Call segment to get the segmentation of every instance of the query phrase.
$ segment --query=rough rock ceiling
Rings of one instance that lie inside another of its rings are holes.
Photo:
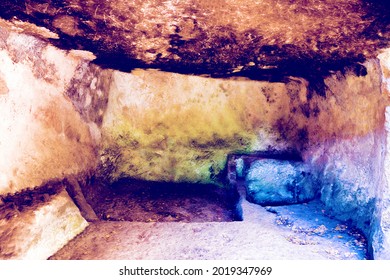
[[[91,51],[97,56],[96,63],[105,66],[125,70],[140,67],[158,68],[181,73],[205,74],[218,77],[235,76],[245,76],[253,79],[282,80],[287,76],[299,76],[308,79],[317,92],[321,93],[321,78],[336,70],[348,68],[354,70],[357,75],[365,75],[365,68],[359,64],[368,58],[376,57],[378,50],[389,45],[390,33],[390,5],[388,0],[377,1],[355,0],[193,0],[186,1],[174,0],[71,0],[64,1],[52,0],[2,0],[0,8],[0,16],[6,19],[27,21],[47,28],[59,35],[59,39],[50,39],[52,43],[62,48],[82,49]]]

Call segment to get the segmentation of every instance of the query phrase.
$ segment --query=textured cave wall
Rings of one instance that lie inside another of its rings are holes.
[[[383,148],[385,149],[384,162],[384,167],[379,176],[382,175],[383,180],[381,185],[379,185],[377,193],[377,203],[372,224],[371,238],[373,243],[373,255],[375,259],[390,259],[390,145],[389,147],[390,139],[390,111],[389,106],[387,106],[385,116],[386,121],[385,124],[386,142]],[[383,94],[390,96],[390,49],[385,49],[379,56],[382,73],[382,88]]]
[[[358,76],[353,71],[337,72],[325,80],[326,96],[316,95],[309,97],[308,82],[303,79],[290,77],[288,83],[274,83],[234,79],[216,79],[182,75],[152,70],[136,70],[130,73],[114,72],[107,110],[103,121],[100,172],[109,182],[128,176],[146,180],[205,182],[220,183],[226,174],[223,173],[228,154],[270,151],[274,153],[299,153],[310,167],[318,185],[312,187],[319,190],[319,197],[325,203],[328,214],[351,223],[364,231],[377,258],[388,258],[385,254],[380,254],[382,243],[374,233],[382,229],[378,222],[387,220],[380,214],[386,203],[381,200],[386,184],[383,179],[386,144],[384,125],[385,108],[389,101],[387,96],[382,90],[382,71],[378,60],[370,60],[364,64],[368,75]]]
[[[356,76],[353,72],[337,73],[326,80],[327,90],[326,97],[316,95],[309,98],[308,82],[303,79],[291,77],[287,83],[274,83],[236,79],[217,79],[177,74],[151,70],[136,70],[130,73],[114,72],[107,110],[103,122],[100,170],[102,176],[111,182],[126,176],[141,179],[161,181],[184,181],[210,183],[222,183],[228,153],[251,153],[261,151],[304,154],[307,159],[314,155],[316,161],[325,147],[338,139],[361,139],[379,129],[384,121],[384,108],[386,101],[380,90],[380,76],[378,63],[373,61],[365,64],[370,74],[360,77]],[[319,147],[319,152],[311,152]]]
[[[390,95],[390,49],[388,48],[383,50],[382,51],[378,57],[380,60],[381,67],[382,73],[382,87],[383,93],[388,95],[389,97]]]
[[[256,151],[276,150],[283,151],[302,149],[298,137],[306,137],[300,129],[306,119],[303,115],[299,103],[301,98],[306,98],[305,85],[299,80],[286,83],[272,83],[243,80],[214,79],[150,70],[135,70],[130,73],[114,72],[107,110],[104,119],[102,130],[103,134],[100,171],[102,176],[111,182],[121,177],[130,177],[147,180],[183,182],[221,183],[225,176],[224,171],[228,154],[235,152],[246,153]],[[297,121],[291,122],[292,117]]]
[[[0,259],[46,259],[67,243],[71,239],[85,229],[88,224],[65,189],[69,186],[63,180],[70,176],[84,180],[94,171],[97,165],[97,149],[100,139],[100,127],[107,100],[105,87],[109,84],[110,71],[102,71],[99,67],[90,65],[88,54],[81,52],[69,52],[60,50],[42,40],[22,33],[24,29],[0,20],[0,113],[1,117],[0,128]]]
[[[83,62],[33,37],[8,31],[5,27],[1,31],[0,74],[4,90],[0,97],[0,108],[2,119],[0,126],[0,168],[1,172],[0,185],[0,195],[13,193],[40,185],[46,180],[54,178],[62,178],[69,174],[74,174],[94,170],[96,161],[94,140],[91,136],[89,128],[75,110],[69,98],[64,94],[74,74]]]
[[[372,243],[372,254],[375,259],[390,259],[390,179],[390,153],[388,144],[390,140],[390,125],[389,127],[390,113],[387,106],[386,113],[386,120],[385,129],[386,133],[384,146],[385,152],[383,156],[384,160],[383,168],[378,176],[382,180],[378,186],[377,189],[376,205],[371,222],[370,240]]]
[[[304,152],[304,158],[309,161],[313,169],[317,171],[321,183],[320,198],[324,203],[326,212],[342,220],[349,221],[363,231],[368,238],[371,251],[380,250],[377,246],[377,241],[373,234],[378,229],[377,224],[381,218],[377,211],[387,206],[381,202],[383,193],[388,184],[383,180],[386,146],[386,136],[384,126],[386,105],[390,103],[388,97],[382,90],[381,68],[378,60],[373,60],[366,63],[368,75],[361,77],[348,76],[344,77],[336,75],[324,80],[328,87],[327,102],[323,102],[321,111],[325,113],[318,120],[311,123],[313,139],[312,145]],[[388,259],[388,255],[383,257]]]

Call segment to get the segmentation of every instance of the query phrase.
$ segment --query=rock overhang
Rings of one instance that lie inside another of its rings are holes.
[[[296,0],[236,1],[229,0],[165,1],[157,0],[139,1],[107,1],[91,0],[87,1],[71,0],[66,1],[40,0],[10,1],[2,1],[0,16],[6,19],[27,21],[47,28],[58,35],[57,39],[48,39],[56,46],[67,49],[80,49],[92,51],[97,57],[94,62],[103,66],[128,71],[135,68],[155,68],[179,73],[226,77],[238,76],[258,80],[283,81],[289,76],[297,76],[307,79],[312,90],[320,94],[325,95],[323,78],[336,71],[348,69],[358,75],[366,75],[366,70],[361,63],[378,55],[378,50],[389,45],[390,31],[390,13],[388,1],[352,0],[333,1]]]

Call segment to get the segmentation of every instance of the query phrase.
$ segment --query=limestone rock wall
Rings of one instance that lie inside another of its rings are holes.
[[[329,78],[325,81],[328,87],[328,102],[322,104],[321,110],[324,114],[318,117],[319,121],[311,123],[312,144],[304,152],[304,158],[309,161],[313,169],[317,171],[318,179],[321,183],[320,190],[320,197],[325,205],[327,213],[340,219],[351,222],[365,233],[369,240],[370,250],[377,250],[377,241],[372,237],[374,232],[378,229],[377,224],[380,219],[379,213],[384,206],[382,202],[383,191],[387,186],[383,180],[384,168],[384,160],[386,149],[386,138],[384,128],[385,107],[388,102],[387,95],[381,91],[381,72],[378,59],[365,63],[369,73],[363,77],[348,76],[344,77],[336,75]]]
[[[241,80],[214,79],[149,70],[135,70],[130,73],[114,72],[107,110],[103,120],[102,133],[101,163],[99,167],[102,176],[112,182],[121,177],[132,177],[140,179],[159,181],[184,181],[210,183],[219,183],[226,164],[227,154],[235,152],[246,152],[270,150],[300,150],[307,133],[304,129],[307,119],[305,109],[299,105],[301,99],[306,99],[306,90],[304,82],[299,80],[292,80],[286,84]]]
[[[371,228],[372,254],[375,259],[390,259],[390,153],[388,144],[390,140],[390,126],[389,122],[390,118],[390,111],[388,106],[386,112],[386,123],[385,127],[386,131],[386,145],[386,149],[384,157],[384,167],[381,174],[377,174],[380,176],[382,175],[383,181],[379,186],[377,190],[377,202],[372,221]]]
[[[25,29],[0,20],[0,211],[0,259],[45,259],[49,257],[85,228],[88,224],[63,187],[53,193],[46,187],[54,182],[61,182],[69,176],[85,178],[95,170],[97,165],[97,149],[100,142],[100,126],[107,102],[107,90],[110,80],[110,71],[102,71],[99,67],[90,65],[88,53],[75,51],[66,52],[53,47],[44,40],[24,33]]]
[[[1,28],[0,63],[0,79],[1,83],[0,108],[2,119],[0,126],[0,194],[2,195],[41,185],[44,181],[54,178],[63,178],[68,174],[74,174],[94,169],[96,165],[96,143],[91,135],[89,127],[75,110],[70,99],[64,94],[76,71],[83,61],[78,58],[59,50],[31,36],[9,32],[6,28]]]
[[[380,61],[382,74],[382,88],[383,92],[389,96],[390,96],[390,48],[383,50],[381,53],[378,57]]]
[[[375,220],[373,220],[372,227],[371,237],[373,245],[373,255],[375,259],[390,259],[390,145],[389,147],[390,139],[390,107],[387,105],[385,115],[386,119],[385,126],[385,137],[386,142],[382,149],[385,149],[384,156],[384,167],[382,171],[378,176],[382,175],[383,181],[377,191],[377,206],[374,213]],[[379,57],[382,71],[382,89],[383,93],[390,97],[390,49],[385,49]]]
[[[311,168],[313,187],[319,190],[318,196],[325,204],[327,213],[343,220],[348,221],[364,231],[369,240],[371,251],[379,252],[382,243],[374,233],[381,232],[382,210],[386,207],[383,203],[382,196],[387,185],[383,178],[386,141],[384,126],[385,107],[389,102],[387,95],[382,90],[381,66],[378,60],[372,60],[365,63],[367,75],[359,76],[349,70],[336,72],[325,80],[326,96],[311,95],[306,80],[291,77],[286,83],[276,83],[253,81],[242,79],[215,79],[169,73],[153,70],[135,70],[130,73],[114,72],[107,107],[102,126],[102,142],[99,170],[104,178],[111,182],[121,177],[134,177],[140,179],[162,181],[218,182],[225,176],[224,171],[228,154],[254,152],[298,152]]]
[[[100,167],[101,175],[111,181],[126,176],[149,180],[164,181],[218,182],[223,173],[228,153],[243,153],[261,151],[291,151],[303,154],[305,158],[315,157],[314,162],[325,153],[322,148],[339,139],[362,138],[380,128],[384,121],[383,116],[385,100],[380,91],[380,80],[378,64],[372,61],[366,65],[370,74],[364,77],[358,77],[348,72],[343,74],[338,72],[327,80],[327,97],[309,94],[306,81],[302,79],[292,78],[286,83],[275,83],[244,80],[216,79],[176,74],[151,70],[136,70],[128,73],[114,71],[107,110],[103,120],[102,131],[103,136]]]

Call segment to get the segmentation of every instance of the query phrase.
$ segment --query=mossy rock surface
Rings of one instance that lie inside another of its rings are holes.
[[[265,149],[270,145],[274,147],[283,140],[277,131],[271,132],[272,123],[277,121],[277,116],[270,113],[274,107],[289,109],[289,104],[281,97],[286,95],[286,87],[279,83],[264,83],[249,81],[237,81],[205,78],[152,71],[137,70],[129,74],[115,72],[113,76],[113,85],[110,90],[110,96],[102,127],[102,142],[99,172],[106,181],[113,182],[124,177],[153,181],[208,183],[222,184],[228,154],[236,152],[245,153]],[[266,96],[272,92],[277,96],[269,103]],[[278,114],[283,114],[279,108]]]

